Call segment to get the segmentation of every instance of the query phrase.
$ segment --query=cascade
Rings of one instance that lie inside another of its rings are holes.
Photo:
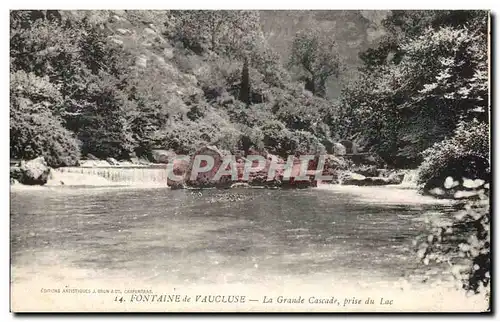
[[[94,186],[111,185],[167,185],[167,180],[168,174],[166,166],[156,167],[116,167],[110,166],[108,167],[64,167],[52,170],[48,185],[90,185]]]

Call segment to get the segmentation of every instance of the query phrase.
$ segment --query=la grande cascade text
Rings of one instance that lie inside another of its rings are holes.
[[[315,297],[317,296],[303,297],[302,296],[294,297],[276,296],[278,297],[264,296],[260,300],[250,299],[246,296],[238,295],[194,295],[194,296],[166,294],[134,294],[130,296],[129,301],[133,303],[157,302],[172,303],[188,302],[201,303],[225,303],[230,304],[255,302],[259,302],[265,304],[331,304],[339,306],[362,305],[372,305],[376,304],[381,305],[393,305],[393,300],[381,298],[371,298],[341,297],[339,298],[334,296],[326,297]],[[122,297],[116,297],[114,301],[123,302],[127,300]]]
[[[388,299],[380,298],[376,300],[369,297],[364,299],[360,298],[352,297],[348,297],[340,298],[332,296],[330,297],[317,297],[313,296],[306,298],[301,296],[292,298],[281,296],[276,297],[272,297],[264,296],[263,303],[270,304],[274,303],[281,304],[332,304],[340,306],[359,305],[363,304],[370,305],[378,304],[381,305],[392,305],[394,301]]]

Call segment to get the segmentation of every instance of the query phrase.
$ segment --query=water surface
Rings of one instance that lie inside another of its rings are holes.
[[[288,279],[337,281],[361,283],[396,282],[401,280],[422,281],[431,269],[420,264],[414,253],[412,242],[425,229],[423,219],[427,213],[444,213],[450,206],[426,197],[417,197],[416,192],[394,188],[367,188],[287,190],[248,189],[234,190],[175,191],[159,188],[150,189],[88,188],[52,187],[11,192],[11,246],[12,278],[14,282],[27,281],[43,274],[56,280],[66,278],[67,270],[49,269],[54,267],[76,269],[84,274],[72,276],[84,280],[89,278],[106,280],[125,277],[153,283],[165,282],[189,284],[212,283],[277,283]]]

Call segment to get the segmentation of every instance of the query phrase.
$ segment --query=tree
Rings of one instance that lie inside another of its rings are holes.
[[[248,60],[249,59],[245,58],[243,68],[242,67],[242,72],[240,88],[239,100],[247,104],[247,105],[250,104],[250,84],[249,73]]]
[[[325,36],[317,29],[313,28],[297,33],[293,41],[289,66],[298,66],[304,69],[307,73],[308,85],[308,89],[316,95],[322,97],[326,97],[326,89],[325,85],[328,78],[332,76],[338,77],[340,62],[335,42],[332,38]]]
[[[191,49],[196,53],[200,54],[208,50],[220,54],[235,56],[242,58],[244,53],[252,48],[259,35],[259,15],[257,11],[234,10],[184,10],[180,11],[170,11],[176,21],[176,28],[174,34],[174,39],[180,40],[186,47]]]
[[[52,113],[62,101],[61,95],[57,88],[45,78],[41,78],[31,73],[29,74],[19,71],[11,74],[10,87],[10,157],[14,159],[33,159],[40,156],[44,157],[50,167],[71,166],[77,164],[80,155],[79,144],[72,133],[64,128],[61,123],[61,119]]]
[[[350,88],[344,90],[343,100],[350,112],[350,124],[356,124],[357,129],[351,129],[351,135],[360,134],[366,138],[372,148],[388,161],[396,160],[399,166],[416,166],[422,159],[421,152],[452,134],[460,120],[471,120],[476,118],[484,122],[488,120],[488,74],[486,13],[477,11],[461,24],[450,26],[446,24],[451,20],[446,19],[441,12],[432,19],[427,17],[428,25],[410,33],[411,37],[396,37],[398,42],[395,46],[400,56],[397,60],[389,59],[384,50],[379,51],[380,59],[367,61],[375,63],[362,71],[359,81]]]

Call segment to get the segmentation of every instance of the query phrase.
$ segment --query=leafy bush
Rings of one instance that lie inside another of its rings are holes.
[[[264,147],[268,150],[269,153],[278,155],[284,157],[290,154],[293,148],[292,137],[292,132],[287,129],[285,125],[281,122],[276,120],[269,120],[263,126],[259,127],[262,132],[262,139]]]
[[[294,131],[292,135],[291,141],[293,142],[291,154],[292,152],[296,155],[315,154],[325,154],[325,146],[320,142],[318,138],[311,133],[306,131]]]
[[[325,100],[314,98],[297,83],[293,83],[278,56],[263,37],[259,25],[259,13],[254,11],[83,11],[74,12],[13,11],[11,15],[10,66],[13,73],[11,96],[28,100],[25,105],[36,110],[32,113],[43,115],[37,126],[60,127],[68,130],[52,130],[62,137],[78,138],[82,155],[91,154],[100,158],[126,159],[133,155],[148,156],[154,148],[172,149],[179,153],[192,153],[202,144],[213,144],[228,150],[269,149],[271,153],[283,155],[293,154],[295,149],[303,151],[314,150],[331,137],[327,119],[332,108]],[[237,99],[241,90],[243,62],[248,59],[250,90],[246,104]],[[26,142],[21,134],[12,137],[15,154],[20,155]],[[144,39],[144,24],[155,31],[157,44]],[[62,146],[53,151],[71,150],[73,146],[67,139],[52,138]],[[16,116],[18,124],[31,123],[29,116]],[[138,57],[144,58],[147,62],[138,64]],[[67,161],[54,161],[56,165]]]
[[[65,129],[58,118],[53,116],[49,110],[40,104],[35,104],[28,99],[22,98],[14,98],[11,102],[10,127],[10,157],[14,159],[20,159],[29,160],[40,156],[44,157],[48,165],[52,167],[68,166],[77,165],[80,156],[79,144],[71,132]]]
[[[79,159],[80,153],[78,141],[74,138],[73,134],[62,126],[61,119],[53,113],[58,113],[61,106],[62,98],[58,88],[49,82],[47,78],[42,78],[30,73],[19,71],[11,74],[10,87],[10,157],[16,159],[33,159],[43,155],[48,165],[54,167],[76,165]]]
[[[384,158],[389,165],[401,167],[418,165],[422,161],[420,153],[433,145],[451,136],[460,120],[471,120],[475,117],[487,123],[488,117],[488,11],[469,11],[465,14],[459,11],[406,12],[393,12],[385,19],[384,24],[391,31],[378,47],[368,50],[365,55],[361,55],[365,63],[357,81],[344,90],[342,98],[346,108],[340,121],[347,125],[342,127],[348,137],[357,135],[366,138],[369,148]]]
[[[489,151],[489,125],[475,120],[471,122],[463,122],[459,123],[454,136],[441,142],[435,144],[430,148],[423,152],[424,161],[419,168],[418,183],[424,185],[424,189],[427,190],[440,186],[446,177],[450,176],[471,178],[470,177],[486,180],[489,179],[490,170]]]
[[[444,189],[459,188],[454,194],[455,198],[462,200],[461,206],[446,220],[439,219],[432,221],[430,234],[419,237],[416,241],[418,256],[426,265],[432,262],[447,263],[453,276],[458,280],[462,288],[468,291],[485,294],[489,302],[491,270],[490,253],[491,242],[490,238],[491,228],[491,220],[489,183],[479,179],[473,180],[467,179],[460,185],[459,181],[454,181],[452,177],[448,177],[444,183]]]
[[[99,80],[89,86],[87,100],[81,103],[83,108],[81,113],[75,117],[76,121],[74,127],[77,128],[78,137],[82,143],[82,153],[86,155],[90,153],[97,157],[102,158],[112,157],[119,159],[126,159],[130,157],[136,145],[131,129],[132,123],[133,112],[136,108],[135,102],[128,100],[127,94],[117,88],[116,80],[114,78],[101,75]]]

